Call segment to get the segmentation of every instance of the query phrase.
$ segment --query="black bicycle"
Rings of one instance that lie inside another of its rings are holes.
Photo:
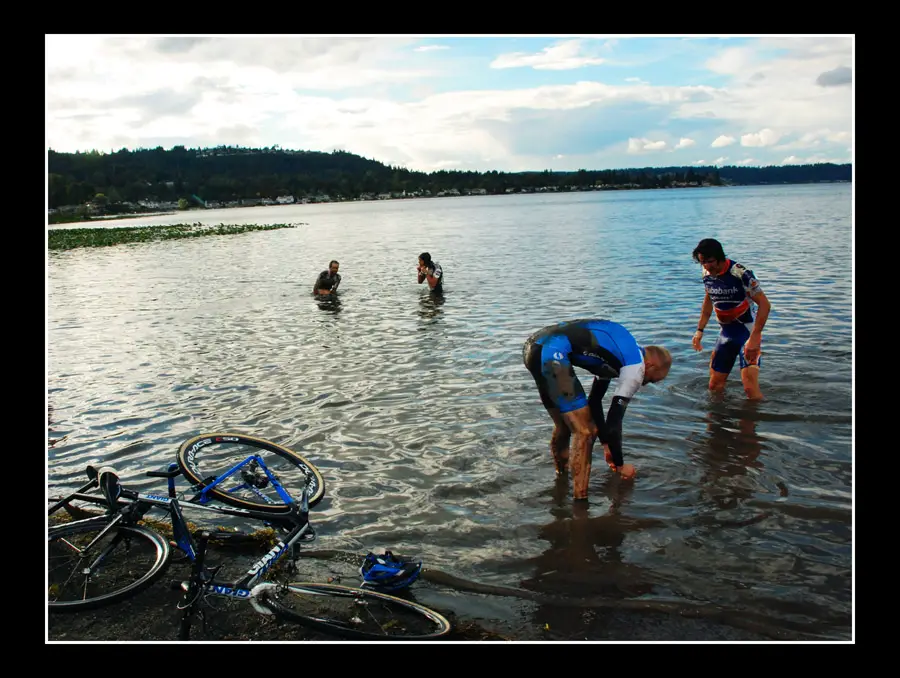
[[[88,482],[70,495],[56,499],[47,512],[51,515],[79,500],[104,507],[104,514],[48,527],[48,607],[51,612],[78,611],[111,604],[133,596],[159,579],[165,572],[171,557],[170,541],[146,525],[143,517],[153,509],[164,511],[171,519],[174,545],[192,562],[189,580],[176,583],[185,592],[178,607],[182,612],[178,638],[188,640],[193,616],[203,617],[201,606],[210,595],[249,601],[258,612],[346,638],[371,639],[435,639],[446,635],[452,626],[444,616],[415,602],[379,592],[334,584],[264,581],[265,575],[288,552],[296,562],[298,546],[316,538],[309,520],[309,508],[324,497],[324,481],[318,469],[301,455],[269,441],[235,433],[197,435],[180,446],[176,461],[165,471],[149,471],[148,476],[168,479],[168,495],[137,492],[123,486],[113,467],[87,467]],[[282,535],[276,545],[235,582],[216,579],[221,566],[206,565],[207,541],[245,536],[242,532],[201,531],[192,535],[183,514],[184,509],[260,520]],[[182,475],[192,482],[190,499],[178,496],[174,480]],[[299,491],[300,501],[295,501],[290,490]],[[215,499],[232,506],[209,505]]]

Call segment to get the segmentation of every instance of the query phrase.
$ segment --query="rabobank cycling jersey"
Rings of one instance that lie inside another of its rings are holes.
[[[740,264],[728,259],[725,271],[717,276],[711,275],[702,267],[703,282],[712,304],[717,320],[723,325],[735,322],[751,325],[754,321],[750,298],[762,290],[753,272]]]

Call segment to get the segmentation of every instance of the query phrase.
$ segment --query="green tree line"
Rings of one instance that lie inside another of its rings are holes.
[[[466,192],[478,189],[494,194],[546,187],[558,190],[582,190],[597,187],[661,188],[680,185],[795,183],[851,180],[851,165],[824,164],[770,167],[678,167],[560,172],[439,171],[427,173],[391,166],[344,151],[325,152],[284,150],[278,147],[250,148],[227,146],[191,149],[179,145],[167,151],[161,147],[103,153],[98,151],[67,153],[48,151],[48,188],[50,208],[83,204],[102,194],[101,202],[112,204],[145,200],[188,201],[194,194],[209,202],[269,198],[290,195],[300,198],[326,194],[335,199],[352,199],[364,194]]]

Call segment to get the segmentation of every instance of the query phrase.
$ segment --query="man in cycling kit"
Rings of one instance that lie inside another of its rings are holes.
[[[544,328],[529,336],[523,348],[523,361],[536,382],[541,400],[555,424],[550,445],[558,475],[569,471],[571,437],[571,466],[573,473],[573,493],[576,500],[587,500],[594,440],[598,437],[604,445],[606,460],[611,469],[627,479],[636,475],[634,466],[623,462],[622,445],[622,422],[627,405],[642,385],[661,381],[666,377],[671,366],[671,356],[665,348],[658,346],[641,347],[627,329],[615,322],[601,319],[585,319],[559,323]],[[595,375],[589,399],[575,374],[574,367],[586,369]],[[602,407],[602,399],[614,377],[620,380],[605,418]]]
[[[771,310],[771,305],[753,272],[740,264],[727,258],[720,242],[713,239],[704,239],[699,242],[692,254],[693,259],[702,265],[702,278],[705,290],[700,319],[692,340],[693,349],[700,351],[703,331],[714,310],[721,328],[710,361],[709,391],[722,391],[737,358],[740,357],[741,379],[747,398],[760,401],[763,397],[759,384],[759,377],[762,331]],[[754,317],[751,301],[758,305],[758,314]]]

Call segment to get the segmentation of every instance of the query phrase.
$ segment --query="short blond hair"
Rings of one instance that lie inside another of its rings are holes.
[[[662,346],[651,345],[646,347],[645,346],[645,351],[649,356],[653,357],[658,364],[667,371],[671,368],[672,360],[670,352]]]

